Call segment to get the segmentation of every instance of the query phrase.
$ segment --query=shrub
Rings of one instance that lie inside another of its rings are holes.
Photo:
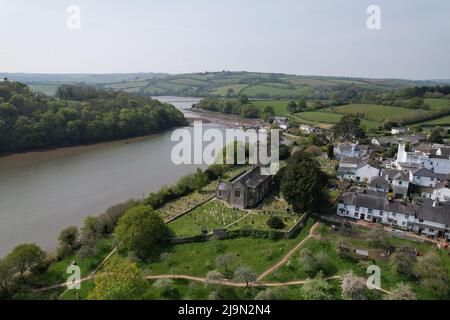
[[[285,224],[282,219],[277,216],[272,216],[268,219],[267,224],[270,228],[279,230],[285,228]]]

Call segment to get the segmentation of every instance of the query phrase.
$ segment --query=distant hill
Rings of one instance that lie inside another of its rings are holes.
[[[121,90],[154,96],[163,95],[226,97],[234,97],[244,94],[251,98],[262,99],[285,98],[295,98],[302,97],[314,99],[327,99],[331,92],[351,87],[377,92],[381,92],[392,89],[420,85],[432,85],[437,83],[430,81],[415,81],[396,79],[375,79],[340,77],[306,76],[266,73],[242,72],[228,72],[201,73],[170,75],[149,79],[145,81],[129,81],[106,84],[102,87],[117,90]]]
[[[170,95],[209,97],[236,97],[243,94],[255,99],[272,99],[276,98],[287,99],[302,97],[313,99],[327,99],[332,91],[356,88],[359,90],[376,92],[377,93],[392,89],[413,86],[444,84],[447,80],[431,81],[419,81],[396,79],[378,79],[343,77],[305,76],[271,73],[241,72],[233,72],[223,71],[173,75],[152,73],[114,74],[25,74],[20,73],[16,74],[0,73],[1,78],[6,77],[10,79],[26,83],[35,91],[39,91],[49,95],[54,94],[58,85],[63,84],[75,84],[82,83],[94,85],[100,88],[134,93],[151,96]]]

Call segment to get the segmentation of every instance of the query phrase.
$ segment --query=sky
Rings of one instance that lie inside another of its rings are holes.
[[[0,0],[0,72],[53,73],[121,73],[144,72],[183,73],[221,70],[272,72],[307,75],[349,76],[380,78],[431,79],[450,79],[450,1],[446,0],[134,0],[121,1],[101,0]],[[381,30],[368,30],[366,23],[369,16],[366,11],[369,5],[377,5],[381,11]],[[69,30],[67,20],[72,17],[66,11],[72,4],[80,8],[80,30]]]

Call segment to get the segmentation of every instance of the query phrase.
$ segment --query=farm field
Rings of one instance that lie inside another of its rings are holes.
[[[432,111],[439,111],[447,107],[450,107],[450,100],[448,99],[424,99],[424,102],[430,106]]]
[[[450,115],[445,117],[444,117],[430,121],[422,123],[422,125],[435,126],[450,126]]]
[[[323,111],[307,112],[296,114],[296,117],[301,120],[305,120],[310,123],[313,124],[327,123],[332,124],[339,122],[343,115],[347,113],[357,114],[355,113],[365,114],[365,118],[361,121],[362,126],[367,129],[375,129],[381,126],[386,122],[398,119],[404,119],[420,112],[432,112],[430,111],[421,111],[404,108],[380,105],[362,104],[352,104],[348,105],[329,108]]]

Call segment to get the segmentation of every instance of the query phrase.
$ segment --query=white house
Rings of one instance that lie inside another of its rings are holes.
[[[431,200],[424,200],[419,203],[407,203],[402,200],[389,200],[386,195],[387,194],[368,191],[359,191],[344,194],[340,197],[337,210],[339,216],[376,223],[393,226],[421,234],[432,236],[443,236],[450,240],[450,205],[446,204],[440,204]]]
[[[299,127],[299,129],[303,132],[307,134],[310,134],[315,132],[315,128],[309,125],[305,124],[301,124]]]
[[[273,123],[278,126],[281,130],[285,130],[289,129],[290,125],[289,123],[289,119],[286,117],[275,117],[275,118]]]
[[[424,147],[416,148],[416,151],[412,152],[406,152],[406,148],[405,144],[399,144],[398,150],[397,157],[395,164],[399,168],[401,168],[413,165],[426,168],[435,173],[440,174],[450,174],[450,156],[446,156],[446,148],[441,148],[437,150],[431,149],[432,151],[428,153],[429,149],[425,150]],[[439,152],[445,155],[437,155],[436,152]]]
[[[389,182],[391,186],[389,190],[393,192],[395,198],[406,198],[408,192],[409,186],[409,175],[399,170],[385,169],[383,170],[382,171],[381,176],[385,178]]]
[[[425,168],[421,168],[419,169],[410,171],[410,182],[411,182],[419,186],[428,187],[434,188],[439,181],[440,177],[429,170]]]
[[[384,177],[380,176],[372,178],[368,186],[368,189],[372,191],[386,193],[388,193],[390,189],[390,183]]]
[[[391,134],[395,135],[402,134],[408,131],[407,130],[407,129],[403,127],[395,127],[397,128],[392,128],[391,130]]]
[[[364,159],[354,158],[342,158],[340,162],[339,168],[337,171],[337,177],[341,180],[363,182],[368,182],[379,175],[379,169],[374,167],[369,164],[369,160],[368,157]]]
[[[368,153],[368,150],[366,146],[361,146],[357,144],[353,143],[341,143],[334,146],[334,154],[336,159],[340,159],[344,157],[360,157]]]

